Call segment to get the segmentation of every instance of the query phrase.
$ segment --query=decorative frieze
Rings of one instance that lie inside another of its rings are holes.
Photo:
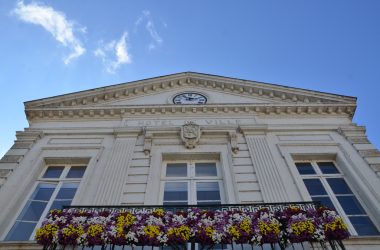
[[[185,107],[171,106],[132,106],[128,107],[122,106],[117,106],[98,108],[90,107],[92,108],[75,108],[71,109],[65,108],[63,110],[59,109],[34,109],[26,110],[27,117],[30,121],[43,119],[50,120],[59,120],[67,118],[75,118],[79,117],[88,118],[112,118],[116,119],[133,114],[142,115],[149,113],[153,114],[158,113],[164,114],[168,113],[175,114],[179,113],[188,114],[201,113],[205,114],[217,113],[221,112],[234,114],[235,113],[253,113],[257,115],[280,115],[285,114],[306,115],[317,115],[347,116],[351,117],[353,114],[349,106],[344,107],[340,106],[318,106],[314,105],[310,106],[290,105],[281,104],[268,106],[268,104],[248,104],[241,105],[237,104],[225,105],[218,105],[196,106],[188,105]],[[368,143],[364,140],[361,141],[357,138],[353,138],[353,143]]]

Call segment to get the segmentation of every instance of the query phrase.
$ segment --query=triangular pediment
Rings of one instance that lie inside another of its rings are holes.
[[[201,86],[195,86],[191,87],[187,86],[183,86],[170,89],[164,91],[160,91],[151,93],[147,93],[127,98],[122,98],[118,100],[114,100],[102,103],[92,105],[96,107],[108,106],[106,107],[115,106],[124,106],[157,105],[169,105],[174,104],[174,99],[180,95],[185,94],[196,94],[205,98],[206,100],[206,105],[215,104],[265,104],[278,104],[283,101],[258,96],[256,97],[249,96],[243,95],[239,93],[230,93],[219,90],[215,90],[206,88]]]
[[[179,93],[192,91],[202,93],[208,97],[208,101],[206,105],[217,104],[291,104],[302,103],[319,104],[323,103],[348,104],[356,103],[356,98],[307,90],[245,80],[188,72],[182,73],[121,84],[48,98],[27,102],[25,104],[26,109],[33,108],[61,108],[68,107],[72,108],[99,107],[104,106],[165,105],[172,104],[172,97]]]

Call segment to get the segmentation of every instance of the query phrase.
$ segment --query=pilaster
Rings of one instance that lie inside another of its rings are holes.
[[[103,172],[103,177],[100,182],[98,188],[97,194],[95,198],[95,205],[120,205],[120,199],[122,195],[123,190],[123,186],[125,185],[128,174],[128,169],[133,156],[133,153],[137,138],[137,137],[140,132],[139,130],[121,129],[115,131],[115,141],[112,147],[108,160],[105,164]]]

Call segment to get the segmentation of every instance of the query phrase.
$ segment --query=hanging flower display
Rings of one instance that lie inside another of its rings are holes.
[[[317,215],[315,210],[304,211],[297,207],[290,207],[282,212],[283,219],[286,221],[286,237],[291,243],[312,242],[320,242],[325,240],[325,237],[321,220]]]
[[[349,233],[346,225],[343,220],[336,212],[336,211],[325,208],[320,208],[319,210],[318,208],[319,218],[322,220],[322,224],[324,229],[324,233],[327,240],[341,240],[345,239],[349,237]]]
[[[340,241],[349,237],[347,228],[342,219],[335,211],[326,208],[303,210],[297,207],[290,207],[282,211],[271,211],[266,208],[248,212],[236,210],[230,211],[218,211],[202,210],[198,208],[192,208],[174,213],[160,209],[146,209],[126,211],[122,209],[97,211],[97,210],[76,209],[52,210],[37,231],[35,237],[38,243],[42,245],[47,249],[54,249],[59,246],[81,246],[86,247],[111,245],[130,246],[170,246],[174,248],[185,247],[188,242],[198,243],[203,247],[209,248],[219,244],[249,244],[253,245],[278,244],[283,247],[293,243],[312,242],[319,242],[322,246],[325,241]]]

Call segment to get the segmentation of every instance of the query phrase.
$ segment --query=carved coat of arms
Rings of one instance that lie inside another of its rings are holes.
[[[185,144],[185,147],[189,149],[196,148],[194,147],[198,144],[201,134],[200,126],[195,123],[191,121],[189,121],[184,124],[181,129],[181,138]]]

